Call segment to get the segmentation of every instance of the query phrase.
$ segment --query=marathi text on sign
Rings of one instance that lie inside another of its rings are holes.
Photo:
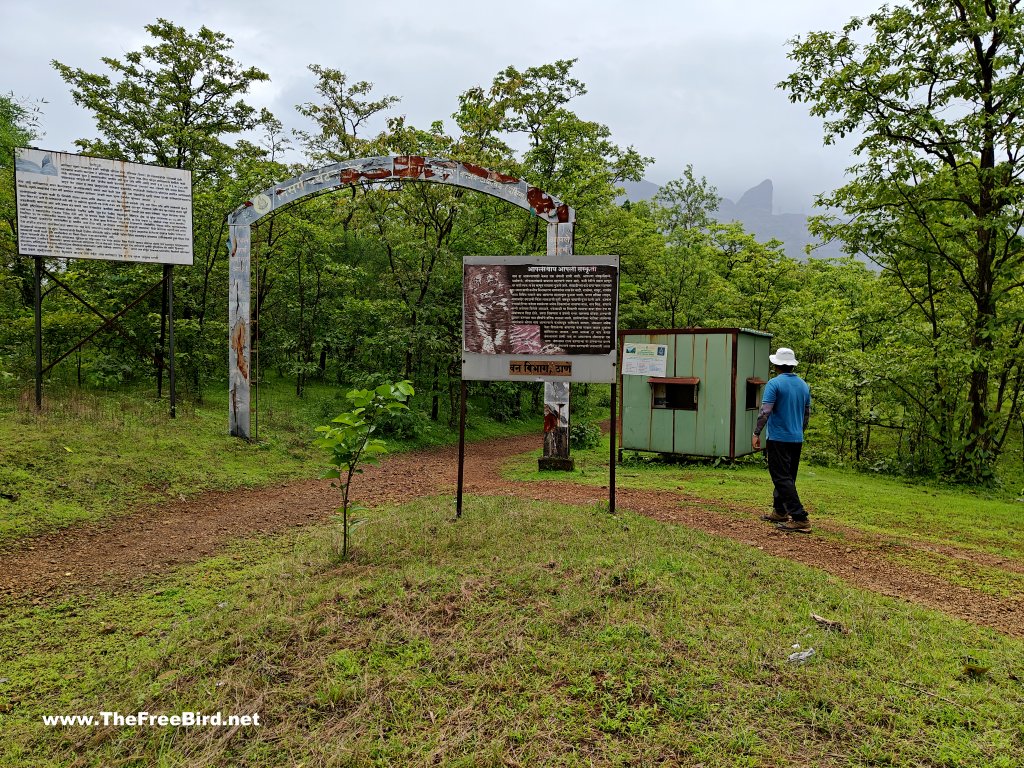
[[[570,377],[572,373],[572,361],[554,361],[542,360],[538,361],[520,360],[509,361],[509,375],[530,377],[543,376],[551,376]]]

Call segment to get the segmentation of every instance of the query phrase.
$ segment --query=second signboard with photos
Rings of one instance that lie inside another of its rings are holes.
[[[536,381],[551,380],[610,383],[615,382],[618,256],[510,256],[506,257],[468,257],[464,258],[463,305],[463,380],[513,380]]]

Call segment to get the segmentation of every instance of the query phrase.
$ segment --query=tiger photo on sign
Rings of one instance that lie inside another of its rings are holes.
[[[502,354],[511,352],[512,332],[511,287],[507,267],[498,265],[489,266],[467,265],[465,269],[464,312],[464,348],[470,352],[489,354]]]

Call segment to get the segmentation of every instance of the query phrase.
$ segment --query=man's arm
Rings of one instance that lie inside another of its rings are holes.
[[[754,429],[754,433],[752,437],[752,446],[753,450],[760,450],[761,447],[760,436],[774,407],[774,401],[770,402],[762,402],[762,403]]]

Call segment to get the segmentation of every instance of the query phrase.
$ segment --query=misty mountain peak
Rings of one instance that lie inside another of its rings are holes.
[[[773,211],[773,184],[771,179],[765,179],[761,183],[745,192],[736,204],[737,209],[744,211],[756,212],[771,215]]]

